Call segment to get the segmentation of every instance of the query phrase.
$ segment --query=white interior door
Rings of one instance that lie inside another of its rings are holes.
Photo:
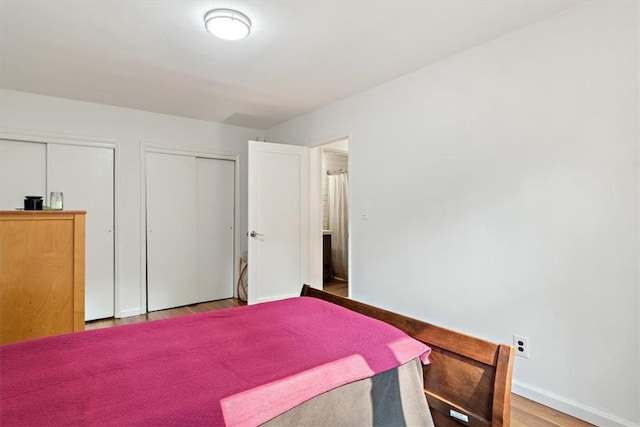
[[[147,288],[148,310],[151,311],[190,304],[194,301],[196,284],[198,279],[197,225],[197,188],[196,157],[151,152],[146,154],[146,211],[147,233]]]
[[[233,297],[234,269],[235,163],[234,161],[205,158],[197,158],[197,219],[198,277],[196,293],[197,302],[208,301]]]
[[[248,300],[249,304],[285,298],[299,295],[302,286],[308,279],[309,233],[309,151],[307,147],[249,141],[248,204],[248,227],[250,235],[248,239]]]
[[[46,201],[51,190],[63,192],[65,210],[86,210],[86,260],[85,293],[85,320],[114,317],[114,151],[110,148],[56,144],[47,144],[47,190]]]
[[[11,210],[24,207],[24,196],[43,196],[43,200],[46,199],[46,144],[7,140],[0,140],[0,209]]]

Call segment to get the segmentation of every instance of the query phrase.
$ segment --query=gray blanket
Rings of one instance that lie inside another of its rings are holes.
[[[268,427],[322,427],[326,426],[339,427],[374,427],[417,426],[434,427],[423,389],[423,374],[421,361],[415,359],[397,368],[366,379],[345,385],[311,399],[264,424]]]

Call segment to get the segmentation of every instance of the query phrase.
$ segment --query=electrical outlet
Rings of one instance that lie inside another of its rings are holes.
[[[513,345],[515,349],[515,355],[520,357],[529,358],[529,341],[528,337],[525,337],[520,335],[514,334],[513,337]]]

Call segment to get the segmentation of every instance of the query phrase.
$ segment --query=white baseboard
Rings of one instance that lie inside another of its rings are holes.
[[[601,427],[640,427],[639,425],[595,408],[590,407],[579,402],[555,394],[537,387],[514,380],[512,384],[512,392],[516,394],[544,405]]]

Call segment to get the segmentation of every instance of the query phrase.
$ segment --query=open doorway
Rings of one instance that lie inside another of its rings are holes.
[[[321,177],[322,187],[320,204],[322,209],[322,278],[324,290],[342,296],[349,297],[349,291],[349,178],[348,139],[344,138],[321,146]]]

